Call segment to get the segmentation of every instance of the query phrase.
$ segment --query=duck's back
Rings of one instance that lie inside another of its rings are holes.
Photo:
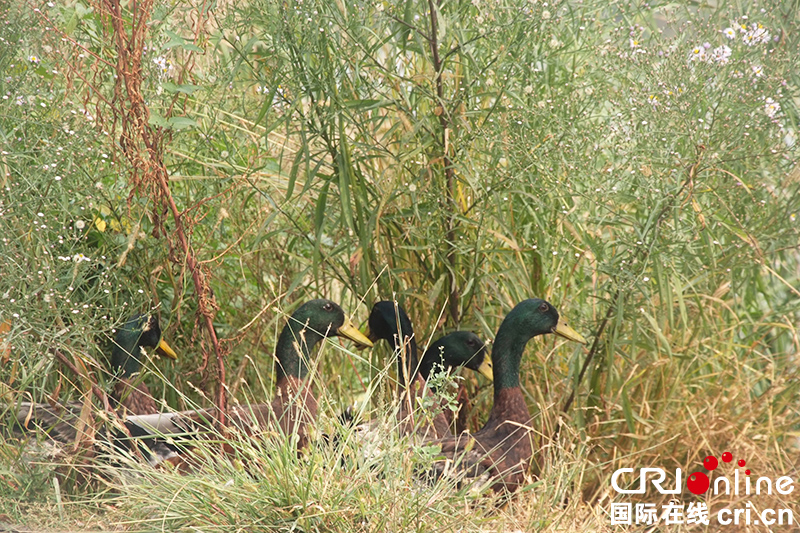
[[[114,384],[112,397],[117,401],[118,408],[123,408],[125,413],[133,415],[142,415],[157,414],[159,410],[154,399],[150,393],[149,389],[145,383],[139,379],[135,379],[119,378]]]

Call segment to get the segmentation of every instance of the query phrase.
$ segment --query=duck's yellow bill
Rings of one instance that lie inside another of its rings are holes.
[[[477,370],[481,375],[482,375],[488,379],[488,380],[493,381],[493,369],[492,364],[487,355]]]
[[[553,330],[553,333],[562,337],[569,340],[581,343],[582,344],[587,344],[587,340],[581,335],[569,326],[567,324],[562,318],[559,318],[559,322]]]
[[[377,341],[378,340],[377,336],[374,335],[370,328],[369,324],[367,322],[367,324],[364,331],[363,330],[363,335],[364,335],[370,339],[373,343]]]
[[[338,328],[337,333],[340,336],[345,337],[353,341],[360,347],[373,347],[373,342],[353,325],[349,318],[346,318],[344,324]]]
[[[175,351],[168,345],[166,341],[162,339],[156,349],[156,353],[163,357],[168,358],[172,360],[177,360],[177,355]]]

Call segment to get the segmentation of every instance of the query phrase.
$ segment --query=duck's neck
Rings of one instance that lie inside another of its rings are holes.
[[[418,350],[413,330],[409,324],[405,327],[403,327],[401,332],[396,333],[392,341],[393,347],[397,356],[397,365],[398,379],[402,386],[407,386],[419,366]]]
[[[416,340],[410,319],[403,308],[396,305],[379,307],[381,319],[376,328],[379,337],[384,339],[392,346],[397,358],[397,376],[401,387],[406,387],[414,377],[419,365],[418,352]]]
[[[531,337],[523,326],[521,318],[512,311],[501,324],[496,336],[492,353],[492,360],[494,379],[494,396],[496,403],[501,391],[520,386],[519,376],[520,364],[524,349]]]
[[[429,354],[430,350],[437,349],[435,345],[426,351],[419,365],[418,374],[426,381],[428,381],[430,376],[434,371],[434,367],[443,367],[443,361],[437,354],[433,355]]]
[[[141,371],[141,359],[145,356],[137,341],[138,339],[129,340],[122,338],[116,338],[112,346],[111,363],[111,367],[117,374],[120,379],[126,379]]]
[[[288,376],[303,379],[307,376],[311,350],[324,338],[321,334],[297,322],[290,318],[289,322],[283,329],[279,337],[276,349],[276,371],[278,380]]]

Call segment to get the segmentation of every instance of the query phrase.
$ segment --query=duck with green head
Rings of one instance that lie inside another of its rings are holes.
[[[494,403],[488,419],[482,429],[473,434],[466,433],[430,442],[441,447],[442,460],[436,466],[436,471],[441,474],[450,469],[453,464],[468,479],[482,478],[491,481],[494,491],[505,489],[513,492],[522,484],[533,453],[535,439],[531,426],[531,417],[520,386],[520,364],[525,347],[529,340],[536,336],[553,333],[569,340],[585,344],[586,340],[563,320],[553,305],[541,299],[529,299],[520,303],[506,316],[497,332],[492,353],[494,380]]]
[[[450,374],[457,369],[464,367],[482,375],[490,381],[493,381],[493,368],[484,343],[475,333],[468,331],[457,331],[446,335],[430,345],[423,355],[418,372],[427,383],[432,374],[442,372]],[[445,408],[443,412],[451,428],[455,427],[457,434],[467,429],[470,406],[470,398],[464,383],[459,383],[455,400],[457,405],[455,409]],[[435,387],[431,386],[435,393]]]
[[[449,435],[453,413],[446,409],[436,413],[428,425],[415,422],[414,409],[418,403],[415,398],[432,393],[426,385],[426,380],[436,365],[451,369],[463,366],[467,366],[491,379],[491,364],[484,358],[485,350],[482,341],[472,332],[454,332],[440,339],[425,352],[422,361],[419,360],[416,339],[411,321],[402,306],[393,301],[378,301],[373,307],[369,317],[367,335],[374,342],[380,339],[386,340],[393,348],[397,358],[399,384],[402,401],[402,405],[398,417],[402,422],[401,431],[406,434],[416,433],[429,437],[437,438]]]
[[[112,398],[117,402],[117,409],[122,409],[125,414],[141,415],[158,413],[159,409],[147,386],[141,378],[142,362],[147,356],[144,348],[153,348],[158,355],[173,360],[177,360],[177,353],[163,340],[159,322],[156,316],[139,314],[132,317],[116,331],[111,348],[110,364],[114,379]]]
[[[158,318],[152,314],[136,314],[129,319],[115,332],[112,343],[105,349],[110,352],[110,364],[113,376],[111,398],[121,415],[130,414],[153,414],[159,411],[156,403],[142,379],[142,362],[147,356],[145,349],[154,349],[157,354],[173,360],[177,358],[176,352],[162,339],[162,334]],[[19,402],[16,412],[17,423],[25,428],[37,427],[46,431],[53,440],[64,443],[74,443],[78,437],[79,418],[84,407],[83,403],[72,402],[54,405]]]
[[[308,443],[308,434],[307,427],[315,421],[317,413],[317,400],[314,394],[311,381],[306,379],[308,372],[308,365],[312,358],[312,351],[318,343],[327,337],[338,336],[348,338],[361,347],[372,347],[372,342],[358,330],[346,316],[340,306],[329,300],[319,299],[307,302],[294,312],[281,332],[276,349],[276,393],[271,405],[271,410],[285,434],[298,434],[298,448],[304,448]],[[259,418],[263,421],[263,414]]]
[[[392,347],[397,356],[397,377],[400,388],[405,388],[412,381],[408,376],[413,376],[419,366],[417,342],[412,324],[404,308],[395,301],[380,301],[374,304],[369,316],[367,329],[364,334],[374,343],[380,340],[386,340]]]
[[[310,365],[316,355],[315,348],[325,338],[338,336],[348,338],[361,347],[370,347],[373,343],[353,325],[339,305],[327,299],[316,299],[304,303],[290,317],[281,332],[275,350],[276,390],[272,403],[243,405],[230,409],[229,421],[249,436],[273,427],[276,423],[284,435],[297,437],[297,445],[300,450],[309,444],[310,438],[309,432],[316,419],[318,405],[312,381],[308,378]],[[129,417],[126,422],[133,433],[142,438],[152,438],[161,435],[180,433],[191,434],[204,429],[215,419],[213,410],[206,409],[195,411],[186,411],[157,416]]]

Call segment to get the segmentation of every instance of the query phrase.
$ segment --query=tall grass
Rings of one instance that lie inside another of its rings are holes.
[[[153,129],[163,135],[162,153],[173,195],[218,305],[213,325],[230,354],[225,359],[231,396],[262,400],[270,395],[271,352],[285,313],[309,297],[330,296],[362,320],[373,300],[396,297],[406,306],[424,340],[454,328],[471,328],[490,339],[506,312],[524,297],[547,297],[593,344],[588,351],[548,339],[533,343],[523,363],[522,383],[546,449],[543,477],[499,514],[480,502],[455,510],[467,496],[442,486],[417,487],[409,471],[390,462],[405,446],[388,435],[386,465],[376,471],[357,463],[330,479],[339,459],[323,449],[304,459],[257,444],[242,445],[260,466],[282,456],[283,471],[257,471],[215,459],[187,478],[139,469],[120,487],[126,513],[148,500],[158,524],[133,513],[131,528],[250,524],[254,527],[350,530],[380,509],[395,509],[370,528],[465,529],[604,527],[613,470],[636,465],[692,469],[707,455],[733,450],[759,475],[797,475],[798,397],[798,173],[797,168],[798,14],[783,2],[702,5],[690,3],[545,2],[280,2],[258,0],[214,7],[157,3],[147,30],[142,89]],[[130,164],[120,155],[115,119],[113,30],[100,2],[91,5],[11,6],[5,12],[2,52],[2,158],[0,319],[11,321],[11,355],[0,370],[13,395],[77,397],[89,384],[56,364],[51,350],[60,350],[104,380],[97,338],[136,309],[159,306],[168,339],[184,349],[177,367],[164,369],[166,403],[175,408],[212,401],[213,363],[201,356],[200,301],[185,263],[176,260],[158,226],[176,227],[149,192],[133,187]],[[319,360],[318,380],[329,401],[322,422],[386,372],[385,350],[360,357],[345,351]],[[21,483],[53,496],[45,471],[26,471]],[[753,44],[735,23],[765,27]],[[9,451],[5,476],[19,476],[20,459]],[[477,412],[487,413],[492,395],[478,390]],[[17,502],[1,511],[17,517]]]

